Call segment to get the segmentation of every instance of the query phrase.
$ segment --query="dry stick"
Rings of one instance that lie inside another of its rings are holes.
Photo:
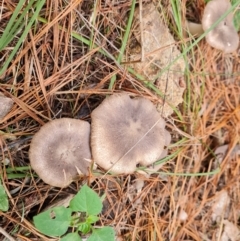
[[[73,75],[73,71],[74,71],[72,63],[74,62],[73,59],[73,36],[74,35],[70,34],[70,50],[71,54],[70,52],[71,57],[70,55],[71,61],[71,79],[72,79],[71,84],[73,87],[73,78],[74,80]],[[74,24],[73,21],[73,15],[71,10],[70,15],[71,28],[71,32],[72,32]],[[71,0],[71,4],[72,4],[72,0]]]
[[[144,46],[143,41],[143,33],[142,18],[142,0],[140,0],[139,3],[139,18],[140,24],[139,22],[140,26],[140,32],[141,46],[142,46],[141,51],[141,61],[143,62],[145,58]]]
[[[15,239],[2,228],[0,226],[0,233],[4,235],[9,241],[17,241]]]
[[[166,99],[166,95],[168,87],[168,80],[170,68],[169,67],[167,74],[167,80],[165,85],[165,89],[163,99],[163,103],[162,107],[161,116],[163,116],[164,107]],[[173,47],[171,47],[170,62],[171,64],[173,49]]]

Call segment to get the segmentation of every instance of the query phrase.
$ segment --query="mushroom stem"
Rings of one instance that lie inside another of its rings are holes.
[[[197,37],[201,36],[204,32],[202,26],[202,24],[198,23],[194,23],[187,20],[186,23],[186,30],[188,34],[190,33],[192,35],[196,37]]]

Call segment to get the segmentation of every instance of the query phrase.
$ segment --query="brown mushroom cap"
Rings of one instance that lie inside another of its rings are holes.
[[[239,42],[239,37],[233,23],[233,14],[229,13],[221,22],[206,35],[206,40],[209,44],[210,45],[215,48],[223,51],[226,53],[230,53],[234,51],[238,48]],[[204,31],[208,30],[217,20],[231,8],[231,4],[229,0],[213,0],[209,2],[208,2],[204,10],[204,12],[202,20],[202,26]]]
[[[169,143],[170,135],[164,128],[165,126],[165,122],[157,111],[155,107],[149,100],[142,98],[131,99],[127,94],[115,94],[110,97],[106,98],[101,105],[94,110],[91,115],[92,119],[91,136],[92,155],[95,162],[104,169],[118,174],[125,173],[133,173],[136,169],[136,165],[139,164],[146,166],[153,163],[159,159],[164,149],[164,146]]]
[[[85,159],[91,159],[90,144],[89,145],[90,137],[90,125],[88,122],[80,120],[67,118],[62,118],[51,121],[44,125],[34,136],[30,146],[29,155],[31,166],[43,181],[53,186],[60,187],[64,187],[70,184],[80,171],[84,174],[88,174],[88,168],[90,163]]]

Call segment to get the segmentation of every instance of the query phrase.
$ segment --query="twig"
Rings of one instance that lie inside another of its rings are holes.
[[[141,61],[143,62],[145,58],[145,57],[144,46],[145,48],[143,41],[144,41],[143,38],[144,38],[143,33],[144,29],[143,31],[143,26],[142,13],[143,9],[142,4],[142,0],[140,0],[139,3],[139,15],[140,35],[142,49],[141,47]]]
[[[4,235],[9,241],[17,241],[15,239],[2,228],[0,226],[0,233]]]
[[[27,136],[29,137],[25,137],[25,138],[14,141],[13,142],[8,144],[2,149],[0,149],[0,154],[1,154],[11,148],[18,147],[23,144],[27,141],[32,139],[32,136]]]

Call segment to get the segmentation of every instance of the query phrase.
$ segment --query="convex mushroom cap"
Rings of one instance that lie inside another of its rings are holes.
[[[217,49],[224,51],[225,53],[229,53],[233,52],[238,48],[239,42],[239,37],[233,23],[233,14],[229,13],[223,20],[206,35],[206,40],[208,44]],[[202,26],[204,31],[206,31],[223,15],[231,8],[231,4],[229,0],[213,0],[209,2],[208,2],[204,10],[204,12],[202,20]]]
[[[164,151],[164,147],[170,143],[171,136],[165,129],[165,122],[160,115],[151,101],[143,98],[138,98],[132,99],[126,94],[114,94],[103,101],[101,105],[94,110],[91,115],[92,119],[91,136],[91,141],[92,155],[95,162],[104,169],[117,174],[122,174],[133,173],[136,169],[137,164],[147,166],[153,163],[159,159]]]
[[[90,144],[89,145],[90,137],[90,125],[88,122],[80,120],[68,118],[64,118],[51,121],[44,125],[34,136],[30,146],[29,155],[31,166],[43,181],[53,186],[60,187],[67,187],[79,173],[86,174],[88,173],[89,161],[87,160],[91,159]]]

